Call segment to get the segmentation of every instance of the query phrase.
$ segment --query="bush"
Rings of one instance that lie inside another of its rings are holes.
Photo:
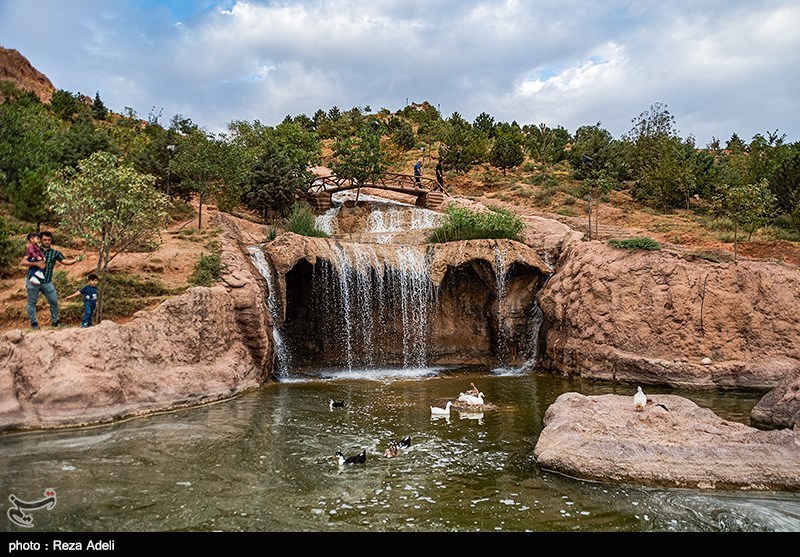
[[[316,218],[308,205],[298,203],[293,206],[290,213],[287,218],[286,223],[286,230],[303,236],[320,237],[326,238],[330,236],[316,226]]]
[[[653,250],[657,250],[661,249],[660,243],[650,238],[644,237],[634,237],[636,238],[622,239],[611,239],[607,242],[616,248],[625,249]]]
[[[447,218],[443,224],[432,232],[429,241],[433,243],[477,239],[504,239],[518,240],[520,233],[524,227],[522,220],[516,215],[502,209],[494,208],[487,212],[478,213],[464,208],[451,207],[446,210]]]
[[[211,248],[211,253],[207,254],[202,254],[195,267],[192,274],[188,277],[187,282],[193,286],[203,286],[208,287],[212,286],[219,281],[222,272],[221,255],[221,250],[218,242],[214,242],[210,244]]]

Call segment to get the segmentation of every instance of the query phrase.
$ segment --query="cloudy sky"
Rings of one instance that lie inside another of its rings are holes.
[[[221,132],[231,120],[257,120],[273,126],[287,115],[312,114],[318,109],[364,107],[399,110],[409,102],[430,101],[446,118],[456,111],[469,120],[485,111],[499,121],[562,126],[572,133],[580,126],[599,123],[617,138],[631,130],[631,120],[655,103],[665,104],[674,116],[681,137],[694,136],[700,147],[715,137],[725,141],[735,132],[748,142],[754,134],[777,130],[791,141],[800,141],[800,3],[796,0],[583,0],[296,0],[0,0],[0,45],[20,51],[60,89],[100,96],[110,109],[120,112],[128,106],[143,118],[155,109],[165,126],[178,113],[210,131]]]

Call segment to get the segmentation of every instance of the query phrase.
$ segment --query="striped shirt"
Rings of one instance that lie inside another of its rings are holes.
[[[44,280],[41,281],[42,284],[51,282],[55,263],[64,259],[63,255],[60,251],[50,248],[44,251],[44,256],[46,265],[43,271],[44,275]]]

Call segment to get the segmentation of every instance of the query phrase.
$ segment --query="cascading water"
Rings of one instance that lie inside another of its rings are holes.
[[[502,316],[501,306],[506,297],[506,282],[508,270],[507,255],[497,242],[495,245],[495,263],[497,298],[497,353],[503,363],[506,356],[507,333]]]
[[[427,342],[432,315],[437,311],[437,296],[426,265],[424,250],[407,246],[398,246],[390,257],[382,260],[370,244],[338,244],[334,246],[335,257],[333,261],[319,260],[313,270],[310,303],[315,307],[325,307],[328,311],[316,317],[319,336],[336,339],[326,348],[327,353],[339,350],[339,359],[351,371],[354,367],[367,368],[394,363],[402,357],[403,367],[424,368],[427,362]]]
[[[260,246],[249,246],[247,249],[256,267],[267,282],[268,288],[268,294],[267,305],[274,324],[272,334],[274,345],[275,364],[274,369],[275,375],[285,377],[288,373],[291,361],[290,354],[285,342],[279,326],[280,320],[277,296],[277,282],[275,279],[272,268],[267,261]]]

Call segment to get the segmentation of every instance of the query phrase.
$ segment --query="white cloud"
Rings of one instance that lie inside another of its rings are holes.
[[[117,110],[130,105],[142,114],[161,106],[167,118],[178,112],[215,131],[235,119],[257,119],[275,125],[287,114],[312,113],[319,108],[365,106],[399,109],[408,101],[431,101],[447,116],[456,110],[469,120],[484,111],[500,120],[561,125],[570,130],[599,121],[616,136],[628,131],[631,119],[655,102],[667,103],[683,135],[694,134],[702,144],[713,135],[724,138],[734,131],[744,137],[778,127],[793,140],[800,140],[800,33],[800,6],[794,1],[708,0],[700,3],[689,0],[656,3],[619,0],[586,3],[578,0],[482,1],[311,0],[290,2],[234,0],[196,2],[72,0],[0,0],[0,36],[7,48],[17,48],[59,88],[84,92],[99,91],[107,106]]]

